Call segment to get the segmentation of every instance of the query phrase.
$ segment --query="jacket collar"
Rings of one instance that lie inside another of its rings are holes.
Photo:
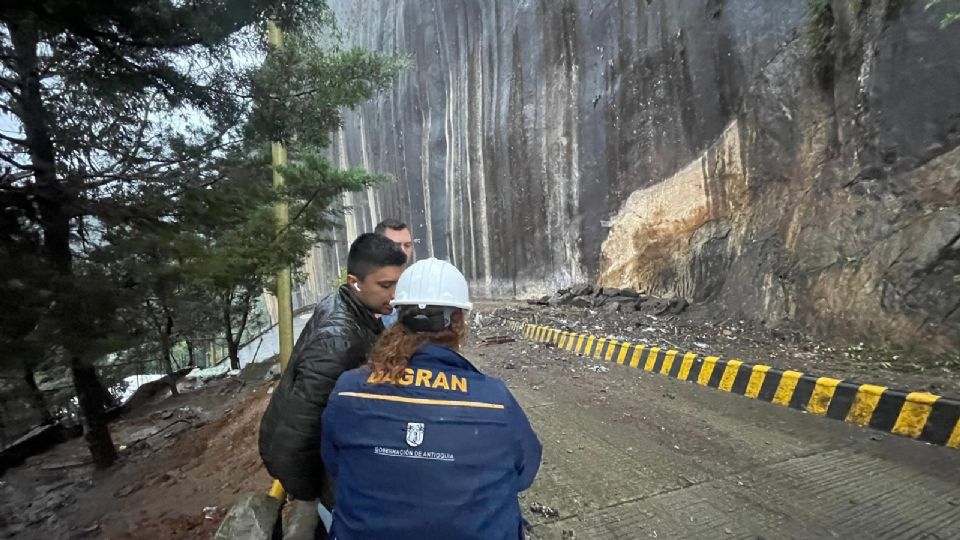
[[[383,325],[380,319],[376,318],[373,312],[357,298],[349,286],[345,284],[340,287],[338,294],[339,299],[343,304],[346,310],[354,315],[355,319],[360,325],[369,329],[378,334],[384,329]]]
[[[418,360],[430,363],[438,363],[449,366],[479,373],[478,369],[464,357],[446,346],[432,343],[427,343],[415,352],[411,358],[411,363]]]

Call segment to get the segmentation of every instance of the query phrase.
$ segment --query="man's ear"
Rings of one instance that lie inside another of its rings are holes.
[[[360,280],[354,275],[348,274],[346,279],[346,283],[355,290],[359,290],[359,284]]]

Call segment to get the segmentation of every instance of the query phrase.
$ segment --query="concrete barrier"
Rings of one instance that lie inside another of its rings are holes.
[[[525,338],[589,358],[654,373],[758,400],[805,411],[810,414],[822,416],[953,448],[960,448],[960,400],[923,392],[914,392],[779,369],[760,364],[753,364],[737,359],[728,360],[692,352],[683,353],[655,346],[618,341],[614,339],[567,331],[546,326],[518,323],[515,327]]]

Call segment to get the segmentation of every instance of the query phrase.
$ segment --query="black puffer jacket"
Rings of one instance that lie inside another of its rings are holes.
[[[259,451],[268,472],[280,481],[286,491],[296,499],[308,500],[320,498],[324,480],[324,468],[321,458],[321,418],[336,381],[343,372],[363,365],[383,328],[381,321],[355,297],[347,286],[342,286],[338,291],[321,300],[296,343],[287,367],[262,418],[259,435]]]

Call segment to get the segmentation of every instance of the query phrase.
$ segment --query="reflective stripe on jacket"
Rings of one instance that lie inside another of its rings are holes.
[[[446,347],[430,344],[414,353],[405,376],[395,383],[382,381],[366,367],[345,373],[339,380],[324,413],[322,447],[324,463],[337,481],[336,503],[332,536],[339,540],[408,540],[442,539],[515,540],[522,537],[523,522],[517,495],[531,485],[540,465],[542,447],[521,408],[501,380],[483,375],[465,358]]]

